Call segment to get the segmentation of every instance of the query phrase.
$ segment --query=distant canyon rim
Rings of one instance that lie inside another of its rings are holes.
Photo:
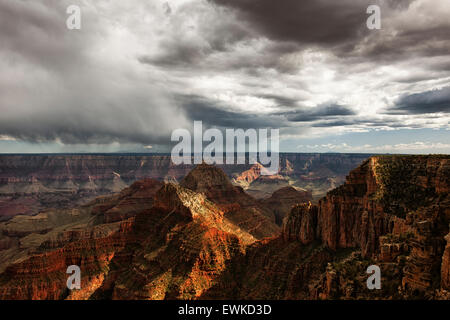
[[[85,203],[100,195],[113,194],[141,179],[152,178],[161,181],[177,182],[184,178],[196,164],[186,164],[174,165],[169,154],[22,154],[20,155],[0,155],[0,220],[6,220],[18,214],[32,215],[49,208],[62,208]],[[248,164],[248,158],[245,164],[223,164],[217,166],[223,169],[234,185],[242,187],[248,194],[258,198],[266,198],[279,189],[290,186],[300,191],[309,192],[315,201],[323,196],[330,190],[343,183],[347,174],[371,155],[364,154],[279,153],[279,172],[275,175],[265,176],[261,174],[262,165],[256,164]]]

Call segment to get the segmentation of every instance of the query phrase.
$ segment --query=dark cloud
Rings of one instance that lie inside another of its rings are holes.
[[[20,109],[16,111],[11,106],[0,99],[0,103],[4,109],[0,122],[0,133],[22,140],[33,142],[59,141],[65,144],[109,144],[115,142],[125,143],[129,142],[147,144],[168,142],[172,130],[183,124],[183,111],[175,109],[160,93],[150,86],[143,85],[130,89],[126,88],[118,89],[115,93],[109,90],[92,92],[92,89],[83,86],[75,90],[75,95],[83,93],[82,97],[76,97],[67,92],[63,92],[61,99],[53,97],[37,102],[33,95],[29,95],[22,101],[16,101]],[[97,98],[97,94],[110,96],[108,98]],[[122,87],[128,87],[130,83],[122,82]],[[116,85],[111,82],[109,84],[112,88]],[[101,90],[96,85],[94,90]],[[92,82],[87,82],[88,87]]]
[[[220,102],[210,100],[200,96],[192,95],[179,95],[178,100],[188,117],[193,121],[198,120],[203,121],[206,125],[224,127],[253,128],[280,127],[288,127],[300,122],[317,122],[328,119],[333,119],[355,115],[355,112],[348,107],[337,104],[322,104],[312,108],[305,108],[287,112],[280,113],[260,114],[239,112],[227,110],[227,106]],[[312,126],[336,126],[351,124],[355,124],[357,120],[348,119],[348,120],[333,121],[328,125],[324,122]],[[280,97],[270,95],[266,95],[265,98],[278,100],[284,106],[290,105],[292,108],[296,100],[292,99],[284,100]]]
[[[245,25],[235,20],[233,16],[226,15],[223,9],[217,8],[211,11],[212,8],[205,9],[201,2],[199,3],[190,3],[183,5],[176,11],[172,12],[165,30],[168,36],[158,42],[158,52],[150,55],[142,55],[137,59],[141,63],[164,67],[182,67],[186,68],[201,67],[207,57],[213,53],[229,51],[233,45],[241,41],[249,40],[253,37],[252,32],[245,27]]]
[[[333,103],[328,103],[319,105],[313,108],[305,108],[291,112],[286,112],[287,119],[292,122],[308,122],[336,116],[348,116],[355,115],[354,111],[348,107]]]
[[[334,103],[322,104],[312,108],[305,108],[281,113],[259,114],[239,112],[228,110],[226,105],[221,102],[216,101],[195,95],[180,95],[177,98],[188,118],[192,121],[202,121],[206,127],[213,126],[223,128],[227,127],[248,129],[249,128],[261,128],[274,127],[281,128],[298,127],[299,122],[303,126],[305,122],[310,122],[309,126],[317,128],[340,127],[344,126],[366,128],[422,128],[424,125],[400,123],[395,116],[371,117],[364,117],[358,116],[353,110],[348,107]],[[277,99],[277,96],[268,95],[264,98]],[[289,100],[288,103],[296,100]]]
[[[96,40],[106,37],[109,25],[93,14],[90,7],[76,1],[69,0],[29,1],[0,1],[0,93],[0,134],[31,142],[51,142],[56,141],[66,144],[108,144],[114,142],[128,142],[150,144],[169,140],[171,130],[184,123],[184,115],[170,100],[167,94],[142,75],[132,71],[132,63],[115,64],[114,53],[109,52],[99,60],[101,52],[97,51]],[[72,4],[79,4],[82,8],[82,30],[68,30],[66,26],[66,8]]]
[[[441,61],[438,61],[430,63],[428,67],[429,68],[432,70],[439,71],[450,71],[450,56],[449,58],[447,54],[445,57],[445,60]]]
[[[298,45],[294,43],[283,42],[265,43],[263,48],[256,50],[251,47],[255,45],[251,39],[237,39],[227,42],[226,38],[219,35],[225,30],[221,29],[216,35],[220,42],[214,45],[209,42],[200,41],[199,39],[193,40],[172,38],[160,43],[160,53],[149,55],[142,55],[137,58],[140,63],[160,67],[166,69],[183,69],[187,71],[224,72],[228,72],[241,71],[253,77],[259,77],[263,71],[271,70],[275,70],[279,73],[296,74],[301,66],[298,62],[291,63],[288,59],[284,59],[287,55],[300,49]],[[238,41],[240,45],[249,49],[247,52],[240,52],[232,45]],[[212,37],[207,41],[216,41]]]
[[[351,57],[358,57],[365,61],[372,59],[387,61],[395,59],[399,60],[409,56],[431,56],[446,55],[450,50],[450,23],[433,20],[425,25],[419,24],[413,17],[408,21],[406,17],[402,24],[393,24],[390,19],[400,12],[407,10],[415,0],[362,0],[358,1],[350,0],[342,0],[338,1],[330,0],[287,0],[283,1],[263,0],[208,0],[211,2],[232,10],[261,35],[274,41],[291,43],[290,52],[297,51],[306,46],[316,46],[327,49],[332,50],[333,54],[342,58]],[[368,5],[380,5],[381,10],[382,28],[374,31],[367,28],[366,23],[368,16],[366,12]]]
[[[450,23],[443,24],[435,26],[430,25],[425,29],[416,27],[412,24],[404,30],[397,30],[393,33],[382,32],[372,34],[365,42],[358,52],[350,52],[351,56],[357,54],[367,59],[371,59],[380,61],[405,60],[411,57],[433,57],[446,56],[450,50]]]
[[[250,128],[258,128],[279,127],[288,125],[288,124],[282,115],[261,115],[250,113],[239,112],[227,110],[227,107],[223,103],[214,101],[200,96],[192,95],[180,95],[178,98],[181,105],[189,118],[193,121],[202,121],[205,125],[210,126],[226,127],[247,129]]]
[[[433,90],[420,93],[405,95],[399,98],[394,107],[390,109],[387,113],[392,114],[416,114],[439,113],[450,113],[450,87],[445,87],[438,90]]]
[[[401,123],[396,119],[392,117],[387,118],[385,117],[381,118],[367,117],[352,117],[350,118],[334,120],[317,121],[310,125],[313,127],[337,127],[346,126],[368,128],[381,128],[385,127],[394,128],[420,128],[424,126],[418,125]]]
[[[416,83],[424,81],[432,80],[436,78],[436,76],[429,72],[420,72],[422,73],[403,76],[397,76],[392,80],[401,83]]]
[[[416,0],[385,0],[385,2],[389,8],[404,10],[409,8],[409,6]]]
[[[394,45],[383,46],[385,35],[374,35],[366,26],[367,15],[366,10],[369,5],[374,4],[373,0],[342,0],[338,1],[328,0],[287,0],[280,2],[268,0],[209,0],[209,3],[214,4],[214,10],[206,13],[214,18],[208,17],[199,5],[190,3],[173,13],[170,23],[171,29],[166,30],[172,35],[159,43],[159,52],[141,56],[137,59],[142,63],[167,68],[171,67],[191,69],[203,69],[220,71],[237,70],[244,70],[250,75],[259,76],[262,69],[273,69],[280,73],[294,74],[303,66],[297,62],[292,64],[286,57],[290,54],[297,53],[315,46],[330,49],[337,56],[357,55],[376,56],[402,50]],[[375,2],[384,8],[383,15],[389,15],[396,11],[406,9],[413,0],[395,1],[380,0]],[[236,45],[242,47],[255,48],[251,54],[236,53]],[[183,25],[179,21],[188,16],[198,23],[194,25]],[[262,45],[254,42],[262,38],[269,38],[271,42]],[[368,35],[372,37],[369,45],[365,44],[360,47]],[[191,31],[197,35],[191,38]]]
[[[260,95],[257,97],[271,100],[275,102],[277,106],[284,107],[295,107],[299,101],[299,99],[290,98],[285,96],[278,95],[272,94],[267,94],[263,95]]]
[[[51,0],[45,5],[32,1],[0,1],[0,28],[1,50],[8,52],[13,57],[44,66],[54,71],[67,71],[74,65],[80,63],[85,46],[90,44],[92,37],[89,33],[82,30],[70,33],[65,26],[66,10],[67,6],[62,2]]]
[[[137,58],[140,63],[154,65],[162,67],[191,67],[195,64],[200,63],[206,56],[212,52],[210,48],[205,48],[198,46],[194,43],[184,42],[171,41],[168,43],[162,44],[162,48],[165,48],[164,53],[152,56],[148,55],[144,55]]]
[[[141,63],[148,64],[164,68],[174,68],[195,71],[222,72],[241,71],[252,77],[259,77],[269,70],[274,70],[281,74],[297,74],[304,66],[303,60],[289,57],[312,48],[316,50],[329,50],[331,54],[341,59],[340,67],[374,62],[381,63],[404,60],[410,57],[434,57],[447,54],[450,50],[450,23],[434,21],[426,25],[416,24],[416,20],[404,18],[402,24],[392,23],[391,19],[399,13],[409,9],[414,0],[395,1],[391,0],[338,0],[287,0],[279,2],[270,0],[208,0],[213,7],[212,11],[205,12],[203,7],[194,3],[186,4],[172,14],[168,31],[169,36],[158,43],[159,52],[140,55],[138,59]],[[379,4],[381,8],[383,26],[381,30],[369,30],[366,25],[368,16],[366,12],[368,5]],[[197,22],[194,26],[180,23],[187,15]],[[262,44],[257,41],[266,37],[270,42]],[[239,47],[249,49],[244,52],[239,52]],[[197,35],[192,38],[190,30]]]
[[[339,120],[337,121],[333,121],[319,122],[312,124],[312,127],[337,127],[344,126],[353,125],[356,123],[352,121]]]
[[[354,1],[350,0],[330,1],[304,0],[300,1],[296,0],[275,1],[271,0],[261,0],[257,1],[247,0],[209,0],[219,5],[234,9],[239,13],[244,21],[248,21],[263,34],[274,40],[289,41],[294,41],[300,43],[316,43],[329,45],[343,42],[354,38],[361,33],[366,33],[367,31],[365,24],[367,18],[366,9],[371,1]]]

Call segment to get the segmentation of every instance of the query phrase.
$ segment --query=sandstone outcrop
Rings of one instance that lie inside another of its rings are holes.
[[[271,237],[279,234],[280,228],[275,224],[276,218],[274,212],[262,205],[255,199],[243,191],[242,188],[232,185],[225,173],[221,169],[205,164],[201,164],[191,171],[183,180],[180,185],[193,191],[205,194],[207,198],[217,204],[224,212],[225,216],[243,229],[253,234],[259,239],[265,237]]]

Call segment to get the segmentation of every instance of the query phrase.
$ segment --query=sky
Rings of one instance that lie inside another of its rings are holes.
[[[172,131],[181,128],[192,130],[194,121],[202,121],[204,128],[235,129],[275,128],[280,130],[280,151],[291,152],[424,153],[450,153],[450,4],[448,0],[203,0],[129,0],[125,1],[37,0],[0,0],[0,153],[77,152],[169,152],[175,143],[170,141]],[[71,30],[66,27],[67,9],[72,4],[81,8],[81,30]],[[370,15],[365,11],[373,3],[381,8],[381,29],[368,29],[366,22]]]

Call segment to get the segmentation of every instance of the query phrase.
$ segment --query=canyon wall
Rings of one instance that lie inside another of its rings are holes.
[[[449,281],[450,160],[448,156],[431,155],[427,156],[373,156],[348,174],[345,184],[331,191],[316,203],[312,203],[302,194],[290,189],[283,189],[287,196],[274,194],[269,199],[281,207],[292,206],[280,229],[276,224],[270,206],[244,193],[241,187],[233,185],[221,169],[203,164],[196,167],[179,184],[165,183],[150,179],[139,181],[115,195],[100,197],[85,205],[69,209],[50,210],[34,216],[20,215],[0,224],[0,298],[7,299],[310,299],[450,299]],[[82,289],[69,292],[65,286],[65,269],[70,263],[82,266]],[[366,269],[372,264],[381,268],[381,290],[368,290]]]
[[[0,221],[8,219],[18,214],[35,214],[49,208],[67,208],[86,203],[100,195],[118,192],[135,181],[147,178],[151,178],[163,181],[181,181],[196,165],[173,165],[169,155],[147,154],[66,154],[43,154],[41,155],[0,155]],[[282,153],[280,157],[280,170],[281,184],[275,179],[257,179],[261,176],[259,170],[248,164],[221,165],[221,167],[234,184],[242,186],[246,190],[253,190],[256,197],[267,197],[279,188],[290,185],[300,190],[308,190],[316,197],[323,195],[329,190],[342,183],[349,171],[361,163],[369,155],[347,154],[294,154]]]
[[[380,156],[371,158],[350,172],[344,185],[332,190],[316,204],[306,202],[295,205],[284,221],[281,235],[275,238],[257,242],[246,249],[246,253],[236,257],[226,273],[222,276],[223,280],[204,294],[204,298],[230,297],[236,299],[449,299],[449,243],[450,201],[448,194],[450,183],[450,158],[446,156]],[[367,276],[366,271],[369,265],[380,266],[382,278],[382,290],[369,290],[366,284]],[[234,288],[226,286],[234,278]]]
[[[322,269],[321,277],[308,277],[309,287],[300,292],[291,291],[297,286],[290,282],[288,274],[278,278],[279,283],[287,283],[279,296],[259,296],[259,298],[280,298],[287,297],[317,299],[355,298],[380,299],[448,298],[449,280],[449,244],[450,201],[448,194],[450,183],[450,160],[448,156],[381,156],[371,158],[350,172],[344,185],[331,191],[315,205],[306,203],[295,206],[285,220],[281,237],[287,249],[296,245],[299,251],[310,250],[311,246],[318,246],[317,252],[310,255],[309,260],[303,260],[297,268],[310,268],[311,261],[318,257],[318,252],[327,252],[329,260],[314,264],[314,268]],[[382,290],[369,291],[365,284],[367,278],[366,269],[371,263],[380,266],[383,275]],[[255,256],[264,255],[271,245],[278,248],[279,253],[271,259],[285,259],[280,240],[268,242],[265,248],[249,249]],[[271,269],[258,277],[259,282],[276,270]],[[264,268],[260,261],[252,269]],[[241,285],[245,288],[249,285],[245,282]]]

